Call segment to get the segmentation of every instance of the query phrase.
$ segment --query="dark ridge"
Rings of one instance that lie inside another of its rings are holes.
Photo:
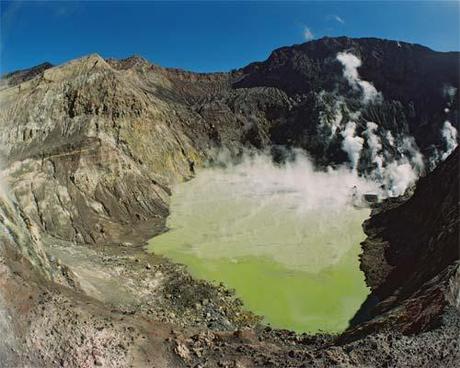
[[[413,196],[406,200],[387,199],[363,226],[368,237],[362,244],[363,252],[361,267],[366,275],[368,284],[373,291],[352,320],[351,325],[361,327],[345,334],[343,338],[346,342],[351,336],[358,337],[375,330],[382,324],[382,316],[387,315],[386,324],[399,329],[402,333],[419,333],[439,324],[439,316],[448,304],[446,297],[446,288],[455,272],[455,262],[460,258],[459,241],[459,227],[460,223],[459,212],[459,147],[430,174],[419,180]],[[418,313],[417,319],[412,317]]]
[[[53,67],[54,65],[48,62],[43,63],[28,69],[19,70],[4,74],[1,78],[2,84],[6,82],[10,86],[14,86],[24,82],[33,78],[42,73],[46,70]]]
[[[440,83],[455,83],[458,87],[460,52],[437,52],[423,46],[396,41],[383,40],[372,38],[366,38],[356,39],[344,37],[337,38],[327,38],[287,47],[283,47],[273,51],[267,60],[250,64],[241,69],[246,77],[235,83],[235,87],[249,87],[264,86],[277,87],[292,95],[306,93],[310,91],[333,90],[336,85],[337,74],[341,74],[342,66],[336,59],[337,52],[350,52],[359,57],[363,65],[358,69],[362,79],[372,81],[376,88],[383,93],[386,98],[403,100],[407,102],[420,96],[420,87],[437,89]]]
[[[370,106],[364,109],[364,114],[369,115],[370,110],[376,110],[379,120],[373,120],[379,125],[404,125],[404,129],[413,136],[422,151],[429,149],[440,137],[439,132],[446,118],[458,128],[458,116],[454,113],[448,116],[443,112],[445,107],[449,107],[451,111],[457,111],[460,74],[460,52],[437,52],[423,46],[403,42],[368,38],[356,39],[344,37],[337,38],[326,38],[288,47],[283,47],[273,51],[267,60],[250,64],[239,70],[239,76],[233,80],[233,88],[276,87],[291,97],[299,100],[306,100],[311,96],[322,92],[335,93],[346,98],[359,98],[360,93],[355,91],[343,76],[343,66],[337,59],[338,52],[348,52],[359,57],[362,63],[358,70],[361,79],[368,81],[383,95],[386,105],[397,107],[399,117],[395,116],[389,119],[381,115],[382,106]],[[445,92],[446,87],[455,87],[456,95],[449,98]],[[305,120],[299,126],[305,126]]]

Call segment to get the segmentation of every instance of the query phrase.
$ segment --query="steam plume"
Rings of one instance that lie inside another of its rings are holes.
[[[361,222],[368,212],[358,212],[352,206],[352,188],[356,186],[358,196],[368,192],[379,193],[378,184],[360,176],[345,166],[334,169],[318,170],[304,152],[296,150],[290,152],[294,157],[283,164],[274,163],[269,153],[247,152],[236,162],[226,153],[218,156],[220,162],[214,161],[212,166],[200,170],[196,178],[184,186],[179,185],[175,189],[173,208],[169,223],[176,232],[171,232],[169,242],[174,242],[180,232],[186,230],[187,236],[179,235],[179,238],[187,239],[187,252],[196,252],[201,257],[240,257],[256,256],[271,257],[281,264],[315,273],[334,264],[347,252],[346,238],[350,236],[349,232],[342,233],[336,229],[349,228],[351,222],[356,220]],[[177,219],[187,216],[185,223],[194,225],[192,229],[181,226]],[[211,223],[205,232],[196,231],[197,226]],[[341,239],[332,241],[330,236],[338,232]],[[330,240],[318,243],[318,236]],[[305,248],[305,242],[309,242],[311,246]],[[312,227],[304,226],[310,223]]]
[[[344,66],[343,76],[344,75],[351,87],[362,92],[363,96],[363,102],[367,103],[377,99],[381,97],[380,93],[376,89],[370,82],[360,79],[359,74],[357,69],[362,65],[361,60],[353,54],[345,52],[341,52],[336,55],[337,60]]]
[[[391,132],[392,131],[387,131],[386,134],[386,138],[388,142],[391,145],[389,146],[394,146],[395,142],[393,135]]]
[[[371,159],[377,166],[374,176],[379,179],[382,177],[383,165],[384,162],[382,157],[379,153],[382,149],[382,145],[380,139],[376,133],[378,125],[372,122],[367,122],[367,128],[364,133],[367,137],[367,143],[371,152]]]
[[[450,85],[445,85],[443,89],[443,93],[445,97],[447,97],[452,100],[454,98],[457,91],[457,88]]]
[[[410,187],[416,181],[418,177],[408,160],[404,157],[399,161],[394,161],[389,164],[385,169],[383,182],[387,190],[387,194],[390,196],[399,196],[403,194],[409,186]]]
[[[351,121],[347,123],[345,128],[341,133],[344,139],[342,143],[342,148],[348,155],[349,159],[351,163],[351,167],[353,171],[356,171],[364,141],[364,139],[360,137],[355,134],[356,128],[356,123]]]
[[[407,137],[407,136],[403,138],[402,148],[405,156],[409,158],[413,165],[412,165],[418,176],[423,172],[424,168],[424,161],[423,156],[420,152],[418,147],[413,137]]]
[[[444,160],[454,151],[458,144],[457,141],[457,132],[456,128],[452,126],[452,125],[449,121],[445,121],[443,127],[442,131],[442,135],[445,141],[446,145],[446,151],[442,154],[442,158],[440,159]]]
[[[304,38],[306,41],[310,41],[314,39],[314,35],[311,30],[307,27],[305,25],[303,33],[304,37]]]

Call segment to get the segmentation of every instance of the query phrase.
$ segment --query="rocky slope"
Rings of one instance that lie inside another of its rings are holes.
[[[2,234],[0,239],[1,263],[0,332],[15,331],[0,350],[3,365],[31,366],[143,366],[155,361],[155,366],[297,366],[364,365],[455,366],[459,360],[457,338],[459,330],[458,305],[458,151],[422,180],[413,197],[387,200],[364,227],[370,238],[363,244],[362,267],[373,292],[352,322],[353,326],[338,340],[333,336],[295,336],[286,331],[266,330],[226,289],[191,279],[181,267],[142,251],[142,244],[154,234],[163,231],[170,191],[175,182],[193,177],[194,169],[212,158],[216,148],[236,153],[247,147],[254,149],[275,148],[279,145],[306,149],[319,164],[334,165],[350,160],[343,142],[350,138],[361,143],[355,169],[389,186],[387,165],[377,172],[377,158],[422,172],[453,150],[442,131],[447,119],[454,128],[459,126],[458,109],[459,53],[439,53],[417,45],[374,39],[329,38],[275,50],[267,60],[229,73],[200,74],[159,67],[139,57],[112,61],[94,54],[56,67],[46,63],[35,68],[6,75],[0,85],[0,153],[8,188],[0,192]],[[345,136],[350,120],[356,125],[352,137]],[[420,164],[419,149],[425,156]]]
[[[424,149],[431,144],[436,144],[439,137],[439,127],[446,117],[443,113],[443,106],[448,102],[455,104],[451,117],[457,119],[456,113],[458,97],[449,101],[448,88],[453,86],[452,94],[457,93],[459,76],[457,52],[439,53],[422,46],[401,42],[369,38],[365,39],[342,38],[325,38],[321,40],[275,50],[266,61],[249,65],[243,69],[243,77],[234,85],[241,87],[270,86],[284,91],[291,96],[313,95],[325,91],[329,93],[335,91],[347,99],[360,99],[359,91],[353,89],[341,75],[342,67],[336,60],[337,53],[346,51],[355,55],[362,61],[358,71],[362,80],[371,81],[377,91],[381,92],[386,102],[382,107],[370,105],[363,112],[363,119],[369,118],[378,124],[397,130],[406,131],[414,135],[420,147]],[[310,124],[316,124],[315,115],[309,115]],[[293,129],[300,129],[296,124],[291,123]]]
[[[454,153],[434,171],[429,175],[420,179],[413,195],[388,200],[374,212],[371,218],[365,222],[364,229],[368,236],[363,245],[361,267],[366,276],[366,281],[373,291],[355,318],[355,324],[362,322],[356,332],[376,330],[380,324],[390,323],[405,333],[417,333],[439,324],[439,317],[448,304],[459,309],[458,278],[460,254],[459,243],[459,175],[459,151],[457,148]]]

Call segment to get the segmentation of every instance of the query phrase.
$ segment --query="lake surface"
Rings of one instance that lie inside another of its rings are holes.
[[[171,200],[170,215],[167,221],[169,231],[152,239],[149,244],[149,250],[186,265],[195,277],[223,283],[230,288],[234,288],[247,309],[265,317],[265,321],[274,327],[291,329],[300,332],[342,332],[369,292],[359,267],[360,242],[365,238],[361,224],[369,215],[369,209],[357,209],[349,204],[349,191],[354,184],[367,185],[348,172],[316,173],[308,161],[285,168],[277,167],[265,159],[259,158],[248,163],[228,168],[201,170],[193,180],[177,185]]]

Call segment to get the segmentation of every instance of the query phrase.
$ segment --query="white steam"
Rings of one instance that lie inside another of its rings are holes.
[[[443,88],[443,93],[445,97],[447,97],[452,100],[454,98],[457,91],[457,88],[450,85],[445,85]]]
[[[406,136],[407,137],[403,137],[402,143],[403,157],[407,157],[412,163],[414,169],[418,175],[422,173],[424,169],[424,161],[423,156],[420,152],[414,138]]]
[[[314,35],[311,30],[307,27],[305,25],[303,32],[304,38],[306,41],[310,41],[314,39]]]
[[[415,183],[418,178],[424,171],[424,159],[413,138],[400,134],[393,136],[392,132],[382,128],[372,121],[367,121],[365,130],[360,134],[355,121],[363,121],[360,111],[350,111],[343,99],[337,96],[332,104],[330,96],[323,92],[318,95],[320,102],[324,107],[319,116],[319,131],[326,145],[335,142],[337,131],[342,137],[341,148],[347,155],[351,172],[357,174],[361,158],[366,166],[363,175],[381,186],[383,196],[400,196]],[[323,134],[324,128],[326,128],[326,135]]]
[[[346,105],[342,98],[334,96],[334,103],[332,104],[328,103],[326,98],[327,94],[325,91],[321,91],[317,96],[321,104],[324,104],[323,110],[319,113],[319,126],[320,130],[326,126],[329,130],[329,136],[327,137],[329,141],[334,137],[336,133],[339,129],[342,123],[344,117],[342,112],[342,108],[346,108]]]
[[[400,143],[397,147],[401,157],[398,159],[385,158],[381,139],[378,134],[378,125],[372,122],[367,122],[367,129],[363,132],[366,138],[366,142],[369,148],[371,163],[375,164],[375,168],[370,174],[370,178],[380,183],[385,190],[385,195],[390,196],[398,196],[403,194],[408,188],[414,184],[424,169],[424,162],[423,157],[412,137],[405,137],[399,138]],[[391,146],[395,146],[395,139],[389,130],[385,135],[387,140]]]
[[[391,131],[387,131],[386,134],[386,138],[390,146],[394,146],[395,142],[395,140],[393,134],[392,135]]]
[[[339,128],[343,118],[343,115],[340,108],[340,105],[339,105],[336,110],[334,117],[331,123],[330,130],[331,128],[331,137],[335,135],[338,129]]]
[[[457,136],[458,134],[456,129],[449,121],[445,121],[441,132],[445,142],[446,146],[446,150],[442,155],[441,159],[444,160],[454,151],[458,144],[457,140]]]
[[[377,128],[374,123],[368,124],[367,134],[368,138],[367,142],[371,151],[371,155],[372,161],[376,163],[377,167],[371,174],[372,178],[380,182],[385,189],[386,195],[391,197],[403,195],[407,189],[413,185],[424,170],[424,162],[423,157],[412,137],[398,137],[399,145],[389,130],[386,133],[386,138],[391,146],[396,146],[401,157],[389,159],[388,156],[385,160],[380,139],[376,136],[375,132]]]
[[[384,176],[383,183],[388,190],[387,193],[391,197],[403,195],[407,188],[414,184],[418,177],[416,173],[411,165],[407,159],[408,158],[404,158],[399,161],[394,161],[387,165],[384,172]]]
[[[334,169],[329,167],[327,171],[317,170],[311,160],[300,150],[293,151],[295,159],[282,164],[274,164],[270,155],[264,154],[245,155],[244,159],[238,164],[229,164],[227,159],[223,156],[219,157],[225,160],[226,172],[230,181],[235,183],[243,181],[246,189],[242,192],[248,191],[247,195],[254,196],[260,196],[266,194],[277,195],[290,193],[300,200],[296,205],[299,211],[314,210],[327,207],[339,209],[350,204],[350,189],[357,186],[362,193],[379,191],[378,184],[359,176],[354,172],[345,167]]]
[[[342,143],[342,148],[348,155],[351,165],[352,171],[356,171],[364,141],[362,137],[356,135],[356,123],[351,121],[347,123],[345,129],[341,133],[344,139]]]
[[[367,126],[365,133],[367,137],[367,142],[369,146],[372,151],[374,157],[382,148],[382,145],[380,139],[376,133],[378,126],[376,123],[372,122],[367,122],[366,126]]]
[[[173,244],[179,245],[188,253],[204,258],[233,258],[237,261],[246,257],[268,257],[287,267],[314,273],[320,272],[340,261],[354,242],[362,240],[361,223],[370,214],[368,209],[358,209],[353,206],[353,194],[379,193],[379,185],[359,176],[346,167],[321,171],[316,169],[310,159],[300,151],[292,151],[296,158],[283,164],[275,164],[270,155],[261,153],[244,155],[243,159],[234,165],[226,154],[220,154],[220,165],[199,170],[193,181],[175,187],[171,215],[168,219],[168,226],[172,231],[165,233],[164,245],[169,247]],[[157,239],[157,247],[161,247],[161,240]]]
[[[364,149],[368,155],[364,155],[367,166],[364,175],[380,185],[385,196],[400,196],[415,183],[418,178],[424,171],[424,159],[413,138],[398,134],[395,138],[391,131],[382,129],[375,123],[371,121],[366,121],[366,129],[362,132],[362,136],[358,133],[356,121],[363,121],[360,110],[350,111],[342,98],[338,97],[334,105],[333,115],[325,113],[320,115],[320,126],[324,126],[327,122],[331,132],[329,138],[330,142],[338,130],[343,138],[342,145],[342,150],[347,153],[352,173],[357,173],[359,163]],[[343,75],[353,88],[362,92],[364,103],[382,99],[382,96],[371,83],[363,80],[359,77],[358,69],[362,64],[360,59],[351,53],[341,52],[337,54],[337,60],[344,66]],[[452,132],[446,130],[445,137],[452,137]],[[345,119],[342,110],[346,111],[349,119]],[[445,139],[451,142],[456,139]],[[330,116],[326,120],[325,116]]]
[[[351,87],[362,92],[363,96],[363,102],[367,103],[377,99],[381,97],[380,93],[376,89],[370,82],[362,80],[359,76],[358,69],[362,64],[360,59],[354,55],[350,53],[344,52],[339,52],[336,57],[337,59],[344,67],[343,75],[347,80]]]
[[[376,133],[377,129],[378,129],[378,125],[372,122],[367,122],[367,128],[364,132],[367,138],[367,143],[369,147],[371,154],[371,158],[372,162],[376,164],[376,169],[374,175],[377,179],[381,179],[383,171],[383,166],[384,162],[383,157],[379,154],[382,149],[381,141],[379,137]]]
[[[446,120],[443,125],[440,132],[444,142],[444,149],[434,148],[433,152],[429,160],[429,166],[431,170],[435,168],[440,162],[445,160],[455,149],[458,145],[458,134],[457,130],[450,122]]]

